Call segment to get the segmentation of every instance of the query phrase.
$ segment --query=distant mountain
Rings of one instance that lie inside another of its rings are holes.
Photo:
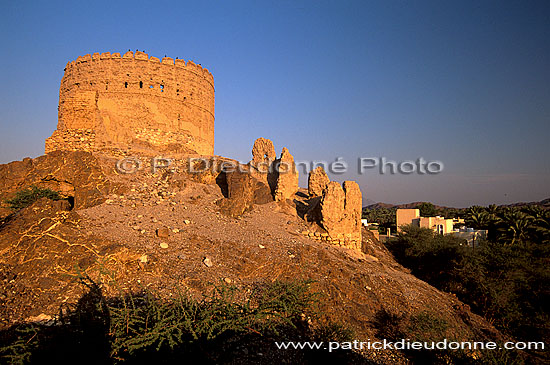
[[[524,202],[514,203],[505,205],[503,206],[515,207],[519,207],[531,205],[536,205],[540,206],[545,209],[550,209],[550,198],[547,198],[538,202]]]
[[[425,202],[415,202],[400,204],[395,205],[395,204],[384,203],[382,202],[378,202],[364,207],[362,208],[373,209],[377,209],[384,208],[388,209],[391,208],[412,209],[417,208],[417,206]],[[452,207],[441,206],[433,204],[436,209],[447,209]]]
[[[377,202],[371,199],[366,199],[364,202],[365,206],[369,206],[377,203]]]
[[[393,204],[378,202],[379,203],[370,204],[363,207],[369,209],[376,209],[385,208],[387,209],[392,208],[413,209],[424,202],[414,202],[402,204]],[[547,198],[538,202],[521,202],[501,205],[499,206],[515,207],[519,207],[531,205],[536,205],[541,207],[544,209],[550,209],[550,198]],[[458,209],[451,207],[434,205],[436,209]]]

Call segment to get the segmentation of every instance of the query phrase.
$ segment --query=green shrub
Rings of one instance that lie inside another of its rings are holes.
[[[440,235],[427,228],[422,228],[410,225],[402,227],[402,232],[398,233],[396,238],[385,243],[398,262],[411,269],[412,274],[443,290],[451,291],[450,283],[454,282],[456,277],[461,274],[461,270],[469,259],[471,251],[466,245],[466,241],[452,235]]]
[[[458,239],[449,235],[442,236],[423,228],[406,226],[396,238],[385,243],[398,262],[409,268],[413,274],[441,290],[452,292],[462,301],[470,305],[475,313],[482,315],[501,331],[522,341],[542,341],[548,343],[550,330],[550,292],[547,284],[550,280],[549,262],[550,258],[550,246],[542,240],[536,242],[522,241],[514,244],[499,239],[482,241],[474,247],[467,246]],[[538,224],[547,224],[542,221]]]
[[[408,329],[416,341],[435,341],[445,339],[445,332],[449,326],[446,320],[426,311],[409,317],[409,322]]]
[[[76,304],[69,308],[65,307],[56,325],[24,324],[0,333],[0,340],[4,345],[0,349],[0,359],[15,363],[57,361],[59,354],[75,362],[104,363],[123,362],[136,363],[161,362],[172,363],[181,361],[217,363],[237,362],[245,347],[252,357],[257,352],[278,351],[274,345],[275,341],[295,341],[319,338],[350,339],[352,334],[346,327],[329,322],[315,330],[308,323],[307,318],[316,318],[318,307],[318,294],[310,291],[310,281],[276,281],[272,283],[261,283],[249,291],[224,284],[211,286],[201,299],[195,299],[183,292],[176,290],[173,296],[163,299],[149,291],[131,294],[123,293],[116,298],[107,300],[103,297],[101,287],[88,278],[81,278],[81,282],[90,289]],[[320,355],[316,353],[288,350],[283,356],[297,356],[297,362]],[[358,355],[347,352],[337,356],[344,357]],[[322,351],[323,356],[332,356]]]
[[[184,342],[190,344],[214,340],[226,334],[234,336],[251,334],[268,335],[278,335],[287,328],[295,328],[302,314],[310,310],[316,301],[316,295],[308,290],[310,282],[297,281],[291,282],[277,282],[258,286],[247,299],[237,300],[240,293],[236,287],[223,284],[214,287],[200,300],[191,300],[189,296],[179,292],[168,300],[162,300],[145,291],[138,296],[127,296],[118,305],[110,307],[112,346],[113,356],[126,353],[133,355],[141,351],[161,350],[165,345],[172,350]]]
[[[62,199],[58,192],[52,190],[47,188],[41,188],[33,185],[29,188],[17,191],[14,198],[5,201],[12,210],[19,210],[29,206],[41,198],[45,197],[52,200],[60,200]]]
[[[351,342],[357,339],[355,332],[343,324],[334,322],[330,322],[324,323],[316,330],[315,340],[319,342]]]

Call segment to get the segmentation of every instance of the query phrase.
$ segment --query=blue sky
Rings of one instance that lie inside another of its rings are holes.
[[[139,49],[157,57],[169,56],[190,59],[208,68],[214,74],[216,90],[216,154],[248,161],[253,141],[258,137],[272,138],[278,152],[286,146],[297,160],[333,161],[339,156],[351,166],[348,173],[330,176],[337,181],[352,179],[360,184],[365,199],[395,203],[427,200],[438,204],[454,206],[540,200],[550,196],[550,3],[546,1],[198,1],[114,2],[3,1],[0,10],[2,42],[0,101],[0,163],[42,155],[45,140],[56,128],[59,85],[66,62],[88,53]],[[398,162],[420,158],[443,161],[445,170],[435,175],[383,175],[373,169],[359,175],[355,166],[359,157],[385,157]],[[303,175],[301,185],[307,184]]]

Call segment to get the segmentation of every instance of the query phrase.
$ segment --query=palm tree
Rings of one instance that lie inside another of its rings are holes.
[[[502,222],[503,226],[499,229],[504,235],[507,239],[511,239],[511,244],[514,244],[518,242],[522,242],[526,241],[529,236],[529,232],[533,227],[533,219],[530,215],[517,211],[513,211],[504,213]]]
[[[488,222],[489,221],[487,226],[488,232],[487,236],[489,239],[494,241],[496,238],[497,232],[497,228],[498,226],[502,221],[498,214],[499,214],[500,208],[494,204],[487,206],[486,210],[488,218]]]
[[[533,220],[535,241],[538,243],[546,243],[550,241],[550,211],[542,209],[536,209],[532,214],[534,220]]]
[[[525,213],[531,216],[536,220],[541,219],[539,218],[544,218],[546,214],[546,211],[539,206],[537,205],[530,205],[524,209]]]
[[[499,212],[499,207],[493,203],[486,208],[486,210],[488,214],[493,216],[497,216]]]
[[[473,228],[478,229],[486,229],[489,224],[489,216],[483,207],[477,206],[472,206],[467,211],[465,220],[467,225]]]

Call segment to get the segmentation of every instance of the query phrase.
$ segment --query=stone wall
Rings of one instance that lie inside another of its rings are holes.
[[[344,181],[343,185],[335,181],[331,182],[323,168],[320,166],[309,172],[307,198],[297,204],[297,209],[307,222],[317,223],[318,227],[312,226],[313,230],[302,232],[310,237],[357,250],[362,250],[362,230],[361,225],[362,203],[362,193],[357,183],[353,181]]]
[[[129,52],[122,56],[118,53],[105,53],[82,56],[67,64],[60,88],[58,124],[57,129],[46,141],[46,153],[55,150],[100,150],[104,148],[117,148],[126,149],[133,147],[145,150],[158,151],[193,152],[204,155],[214,155],[214,82],[212,74],[206,69],[192,62],[164,57],[162,61],[143,52]]]

